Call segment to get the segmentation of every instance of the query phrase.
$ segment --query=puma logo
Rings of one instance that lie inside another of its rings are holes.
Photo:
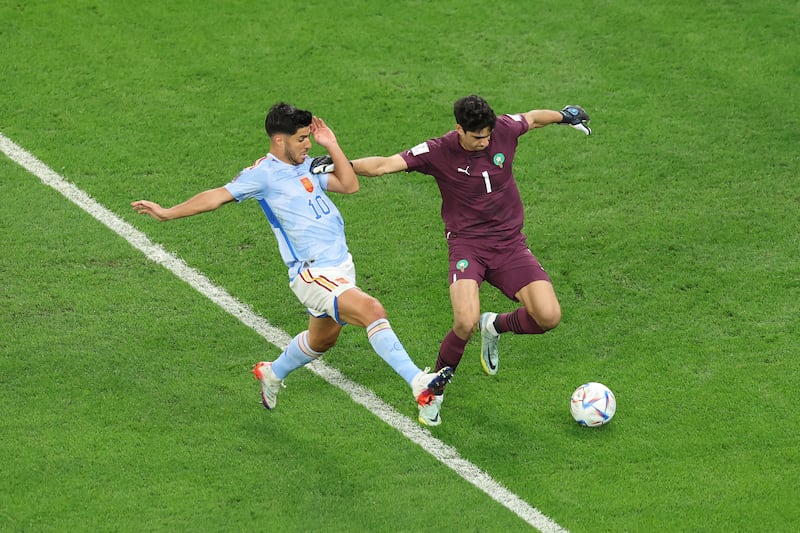
[[[469,166],[468,166],[464,169],[457,167],[457,171],[465,173],[467,175],[469,175]]]

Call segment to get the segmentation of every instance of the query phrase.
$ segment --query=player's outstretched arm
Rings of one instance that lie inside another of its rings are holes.
[[[539,128],[552,124],[560,123],[563,117],[560,112],[551,110],[532,110],[522,114],[528,123],[530,129]]]
[[[406,170],[408,167],[404,159],[398,154],[392,156],[386,157],[375,156],[362,158],[352,161],[353,167],[357,175],[370,177],[381,176],[385,174],[394,173]]]
[[[399,172],[407,169],[407,165],[400,155],[396,155],[387,157],[373,156],[350,161],[348,162],[358,176],[372,177],[379,176],[389,173]],[[314,158],[311,165],[311,171],[315,174],[334,172],[336,167],[331,157],[326,155]]]
[[[564,107],[561,111],[547,110],[532,110],[523,114],[531,129],[542,127],[552,124],[559,124],[568,125],[578,130],[587,135],[591,135],[591,130],[588,125],[590,119],[589,116],[581,106],[575,105],[569,105]]]
[[[214,210],[226,203],[234,201],[234,198],[226,188],[222,187],[202,192],[183,202],[170,208],[165,208],[154,202],[146,200],[133,201],[131,205],[139,214],[148,215],[160,221],[172,220]]]

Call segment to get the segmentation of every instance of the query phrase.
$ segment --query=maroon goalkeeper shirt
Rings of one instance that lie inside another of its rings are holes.
[[[496,241],[503,241],[519,238],[523,226],[524,212],[518,188],[512,173],[513,161],[520,136],[528,131],[529,125],[522,115],[502,115],[497,118],[496,126],[491,135],[488,147],[484,150],[473,152],[463,149],[458,141],[458,133],[454,130],[440,137],[427,141],[399,154],[407,163],[409,172],[414,171],[433,176],[436,180],[442,197],[441,216],[444,222],[446,235],[464,238],[481,238]]]

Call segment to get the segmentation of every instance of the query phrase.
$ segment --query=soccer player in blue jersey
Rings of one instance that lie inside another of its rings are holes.
[[[358,179],[338,143],[333,131],[319,118],[285,103],[277,103],[267,114],[265,126],[270,142],[268,153],[242,172],[227,185],[202,192],[169,209],[143,199],[130,204],[136,211],[162,221],[191,216],[214,210],[227,203],[254,198],[259,202],[274,232],[282,258],[287,266],[291,289],[309,312],[308,329],[297,335],[275,361],[257,363],[252,371],[260,382],[262,402],[267,409],[275,408],[278,394],[288,374],[318,358],[335,344],[345,323],[364,327],[372,347],[410,386],[421,412],[449,380],[452,373],[450,367],[442,367],[434,373],[419,369],[410,358],[392,329],[383,306],[378,300],[357,287],[355,268],[346,243],[343,218],[326,192],[355,193],[359,188]],[[329,173],[311,174],[310,169],[313,160],[308,156],[312,138],[326,150],[338,170]],[[420,416],[420,423],[438,426],[439,420]]]
[[[580,106],[568,106],[561,110],[532,110],[525,113],[497,116],[486,100],[476,94],[457,100],[454,105],[455,130],[390,157],[367,157],[352,162],[357,175],[376,176],[403,171],[427,174],[435,178],[442,197],[441,215],[448,244],[450,296],[454,317],[453,326],[441,343],[436,368],[457,368],[469,339],[479,327],[482,336],[481,363],[486,374],[494,375],[499,367],[498,338],[501,333],[541,334],[556,327],[561,319],[561,309],[550,278],[528,247],[522,230],[524,209],[513,173],[513,165],[519,137],[534,129],[553,124],[566,124],[588,135],[592,132],[588,127],[589,116]],[[480,312],[479,287],[485,280],[522,306],[508,313]],[[437,394],[435,400],[421,410],[420,417],[439,421],[443,395]]]

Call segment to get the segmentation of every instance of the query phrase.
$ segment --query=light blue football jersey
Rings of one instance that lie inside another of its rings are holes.
[[[289,278],[293,279],[299,272],[311,267],[326,267],[339,265],[349,257],[345,236],[343,219],[338,209],[326,194],[328,174],[313,175],[310,171],[311,158],[307,156],[301,165],[290,165],[279,160],[271,154],[267,154],[241,173],[225,187],[238,202],[254,197],[263,209],[276,237],[280,253],[289,270]]]

